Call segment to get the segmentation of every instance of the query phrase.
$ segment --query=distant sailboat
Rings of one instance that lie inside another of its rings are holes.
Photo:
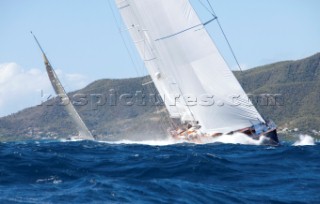
[[[43,55],[45,66],[46,64],[46,70],[49,77],[51,83],[54,89],[55,93],[60,96],[65,108],[65,109],[71,117],[74,124],[75,124],[79,134],[78,136],[72,136],[71,139],[78,140],[94,140],[93,136],[85,124],[76,110],[58,78],[58,77],[51,65],[49,61],[40,44],[34,34],[31,32]]]
[[[203,24],[188,0],[115,0],[117,6],[129,33],[144,63],[172,118],[179,118],[181,122],[180,128],[170,131],[170,135],[175,138],[191,141],[201,141],[224,134],[232,134],[239,131],[258,140],[263,134],[274,144],[279,143],[274,122],[265,121],[248,98],[246,94],[219,52],[205,27],[209,23],[217,19],[213,12],[213,18]]]

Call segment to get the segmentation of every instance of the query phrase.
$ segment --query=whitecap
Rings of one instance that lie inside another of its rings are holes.
[[[173,145],[178,143],[182,143],[184,141],[178,142],[174,139],[166,138],[168,139],[158,140],[146,140],[140,141],[128,140],[110,141],[98,141],[96,142],[111,144],[130,144],[143,145],[158,146],[162,146]]]
[[[294,143],[293,146],[306,146],[315,145],[315,140],[312,136],[308,135],[300,135],[299,138],[299,140]]]
[[[222,135],[218,137],[213,138],[209,140],[207,141],[211,143],[216,143],[233,144],[252,145],[262,145],[266,143],[269,139],[268,138],[264,136],[260,136],[259,140],[255,139],[252,138],[244,134],[240,133],[235,133],[231,135]]]
[[[258,139],[260,140],[254,139],[244,134],[240,133],[235,133],[231,135],[224,135],[212,138],[203,138],[202,137],[201,142],[195,142],[184,140],[176,140],[172,138],[162,139],[164,140],[148,140],[138,141],[130,140],[108,141],[95,141],[97,142],[111,144],[134,144],[141,145],[160,146],[164,146],[177,144],[182,143],[191,143],[202,144],[215,143],[232,144],[253,145],[262,145],[268,142],[269,140],[266,136],[262,136]]]

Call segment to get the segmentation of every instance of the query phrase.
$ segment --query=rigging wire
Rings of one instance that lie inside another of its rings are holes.
[[[161,130],[166,131],[167,123],[171,124],[170,123],[169,121],[166,117],[162,111],[161,113],[160,107],[156,104],[155,104],[157,113],[160,117]],[[147,47],[151,50],[153,49],[146,39],[146,30],[142,29],[144,34],[142,36],[144,44],[143,43],[143,47],[144,45],[143,54],[145,60],[146,52]],[[155,84],[154,83],[150,84],[149,83],[146,87],[148,92],[151,93],[155,94],[155,103],[157,102],[157,97],[156,93],[158,93],[156,89],[152,84]],[[134,11],[135,10],[131,9],[131,12],[135,15],[137,16]],[[145,64],[144,62],[143,68],[146,70]],[[139,22],[139,18],[137,23],[138,23],[140,26],[141,22]],[[144,86],[141,87],[144,89]],[[166,110],[168,111],[167,108]]]
[[[208,5],[209,5],[210,8],[209,8],[206,6],[205,5],[201,0],[199,0],[200,4],[215,18],[216,18],[217,23],[227,43],[232,55],[238,66],[240,71],[243,72],[243,71],[238,60],[232,47],[231,44],[228,39],[226,35],[218,18],[215,12],[214,11],[213,7],[209,0],[206,0]]]
[[[146,40],[145,41],[145,46],[150,46],[148,47],[152,50],[155,50],[151,52],[153,53],[152,54],[156,56],[159,55],[157,52],[157,49],[151,49],[155,46],[153,45]],[[189,110],[191,117],[192,115],[193,121],[196,121],[195,117],[189,106],[187,106],[188,112]],[[183,94],[183,93],[180,87],[178,86],[179,91],[181,94],[182,96]],[[172,119],[171,117],[169,122],[172,124],[174,124],[173,120]],[[147,30],[143,31],[145,32],[144,37],[148,36],[147,35]],[[159,58],[158,58],[161,63],[162,61],[161,57],[160,56]],[[157,63],[158,68],[159,67],[163,66],[163,63],[162,65],[158,65]],[[166,110],[169,114],[169,110],[167,109]],[[178,111],[180,115],[182,114]],[[207,23],[211,23],[209,22],[211,21],[207,22]],[[154,52],[155,52],[157,53],[155,54]],[[183,99],[184,101],[186,100],[184,99]],[[158,40],[153,40],[156,41]]]
[[[106,0],[108,1],[109,9],[111,10],[115,25],[117,28],[121,37],[121,41],[122,40],[127,52],[134,67],[135,71],[138,77],[139,75],[140,77],[140,73],[134,60],[131,52],[130,51],[129,47],[126,42],[124,36],[122,34],[121,27],[117,20],[116,14],[115,13],[110,2],[110,0]]]
[[[146,39],[149,39],[148,32],[148,30],[142,29],[143,31],[142,38],[144,39],[144,43],[143,56],[146,56],[146,50],[148,47],[154,57],[160,61],[162,61],[160,57],[159,59],[157,56],[159,54],[154,52],[156,52],[156,49],[153,49],[153,45]],[[161,119],[162,126],[164,131],[166,127],[169,127],[165,125],[167,124],[174,128],[175,124],[171,118],[166,117],[165,113],[162,111],[161,111],[159,106],[157,105],[156,104],[157,113],[160,115]],[[158,93],[155,86],[151,84],[149,84],[148,83],[147,88],[151,93]],[[138,25],[144,24],[140,22],[139,21],[144,21],[140,19],[139,18],[137,14],[136,14],[134,9],[131,9],[131,12],[138,18]],[[170,115],[169,110],[166,108],[165,107],[165,112],[167,112],[167,115]],[[157,68],[158,67],[162,65],[156,64]],[[146,66],[144,63],[144,67],[146,71]],[[164,103],[165,103],[164,99],[163,102]]]
[[[121,31],[121,27],[117,20],[116,15],[109,0],[108,0],[108,4],[111,11],[117,28],[118,28],[121,38],[130,58],[131,61],[133,65],[137,75],[140,76],[139,70],[140,69],[136,68],[140,66],[137,66],[128,46],[123,36]],[[156,106],[155,104],[157,113],[160,115],[160,119],[161,129],[163,129],[163,131],[166,131],[166,122],[168,122],[170,126],[172,126],[170,121],[167,120],[163,113],[157,105]],[[150,84],[151,85],[147,85],[147,92],[156,94],[157,92],[155,88]],[[144,46],[147,46],[147,44],[144,39]],[[144,78],[140,79],[142,80],[141,85],[143,84],[143,80]],[[145,70],[145,68],[144,65],[142,65],[144,68],[141,69]],[[144,90],[144,86],[142,86],[143,91]],[[154,99],[157,100],[157,98]],[[168,113],[168,110],[167,111]]]

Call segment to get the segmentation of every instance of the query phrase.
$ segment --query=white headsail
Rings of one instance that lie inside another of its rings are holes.
[[[144,61],[147,68],[171,115],[178,115],[184,120],[198,121],[202,127],[201,130],[207,133],[225,133],[251,126],[264,121],[247,96],[239,83],[225,62],[205,28],[205,24],[201,22],[188,0],[115,0],[121,15],[127,27],[141,57]],[[171,94],[176,94],[181,95],[180,102],[174,108]],[[193,103],[186,103],[191,100]]]
[[[54,89],[56,94],[60,97],[65,108],[67,112],[71,117],[79,133],[79,138],[84,139],[90,140],[94,140],[94,138],[89,130],[86,126],[85,124],[76,110],[67,94],[62,85],[50,63],[40,45],[36,37],[33,35],[40,49],[43,54],[44,62],[46,66],[46,70],[51,83]]]

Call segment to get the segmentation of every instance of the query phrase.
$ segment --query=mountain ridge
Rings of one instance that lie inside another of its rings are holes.
[[[279,125],[280,129],[287,128],[293,129],[297,128],[305,131],[320,130],[320,52],[303,59],[278,62],[239,72],[234,72],[241,85],[250,96],[253,103],[261,114],[272,119]],[[150,81],[150,76],[121,79],[102,79],[92,82],[82,89],[67,94],[78,103],[84,102],[79,95],[85,95],[87,103],[75,107],[87,125],[98,137],[114,140],[121,139],[146,139],[145,135],[154,138],[160,138],[166,134],[166,130],[170,125],[168,114],[164,106],[156,105],[157,98],[152,99],[148,98],[147,103],[142,105],[143,100],[138,94],[142,93],[149,97],[157,93],[153,84],[146,87],[141,84]],[[62,138],[76,134],[75,127],[62,107],[55,98],[45,102],[40,106],[31,107],[5,117],[0,118],[0,140],[36,139],[47,138]],[[129,93],[137,98],[139,104],[120,106],[114,105],[114,94],[120,95]]]

